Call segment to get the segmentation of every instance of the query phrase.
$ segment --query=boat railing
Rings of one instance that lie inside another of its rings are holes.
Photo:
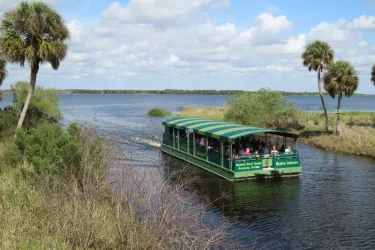
[[[252,169],[258,169],[270,167],[278,168],[293,167],[299,167],[300,165],[299,156],[299,152],[295,150],[295,151],[287,153],[269,154],[262,155],[262,154],[257,155],[243,156],[238,158],[234,160],[235,171],[240,171],[245,166],[258,166],[258,168],[252,167]]]
[[[297,150],[293,150],[292,152],[276,154],[273,155],[273,164],[272,164],[274,168],[296,167],[300,167],[300,160],[299,153]]]

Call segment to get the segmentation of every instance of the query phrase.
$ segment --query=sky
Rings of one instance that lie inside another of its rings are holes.
[[[318,0],[312,1],[296,0],[128,0],[44,0],[61,14],[72,35],[68,43],[68,54],[57,72],[45,63],[40,69],[37,80],[38,85],[63,89],[222,89],[255,90],[264,87],[276,90],[301,92],[318,90],[316,72],[309,72],[302,64],[301,55],[306,45],[317,39],[327,41],[335,51],[335,60],[347,60],[353,64],[360,77],[358,93],[375,94],[375,88],[370,79],[371,68],[375,61],[375,1],[361,0]],[[21,80],[28,81],[30,72],[28,64],[23,68],[16,64],[8,65],[9,76],[4,82],[2,88],[7,90],[11,84]],[[19,4],[19,0],[0,0],[0,15]]]

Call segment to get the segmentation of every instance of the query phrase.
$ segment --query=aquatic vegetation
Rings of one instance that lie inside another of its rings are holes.
[[[155,108],[148,111],[148,115],[150,116],[159,117],[172,116],[172,113],[166,110],[159,108]]]

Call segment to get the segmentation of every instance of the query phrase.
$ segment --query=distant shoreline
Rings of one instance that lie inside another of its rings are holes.
[[[69,89],[63,90],[62,89],[58,90],[58,94],[98,94],[96,95],[103,94],[144,94],[179,95],[229,95],[227,96],[239,94],[246,92],[257,92],[255,91],[231,90],[179,90],[175,89],[155,90],[99,90],[77,89]],[[317,96],[320,94],[317,92],[293,92],[279,91],[285,96]],[[375,96],[375,94],[364,94],[356,93],[352,96]],[[11,93],[11,90],[4,90],[3,93]],[[328,96],[328,93],[324,93],[325,96]]]

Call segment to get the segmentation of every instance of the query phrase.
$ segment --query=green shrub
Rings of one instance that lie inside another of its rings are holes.
[[[172,114],[172,113],[166,110],[158,108],[153,108],[155,109],[151,109],[148,113],[149,116],[163,117],[167,116],[171,116]]]
[[[281,92],[267,89],[261,89],[254,93],[245,93],[231,98],[228,102],[229,107],[224,116],[225,120],[251,126],[260,127],[266,127],[276,129],[292,129],[300,127],[298,120],[299,111],[297,107],[294,103],[287,103],[287,98],[283,96]]]
[[[49,174],[63,176],[69,178],[74,177],[80,185],[91,177],[95,179],[100,178],[105,178],[105,171],[111,163],[114,154],[114,150],[105,138],[98,136],[95,128],[74,123],[70,125],[66,132],[64,131],[59,124],[44,123],[33,129],[28,133],[19,130],[13,144],[6,149],[4,154],[5,162],[10,166],[16,166],[24,162],[32,165],[36,175]]]
[[[3,109],[4,110],[0,109],[0,139],[3,139],[10,136],[15,133],[14,132],[17,124],[18,119],[18,115],[17,113],[12,107],[8,106]]]
[[[37,125],[46,121],[55,123],[61,119],[62,119],[62,115],[59,106],[58,107],[59,98],[57,90],[50,88],[45,89],[39,85],[35,90],[31,99],[23,127],[28,130],[37,126]],[[16,84],[10,85],[13,93],[13,101],[12,106],[17,112],[21,112],[25,102],[28,90],[29,82],[17,82]]]

